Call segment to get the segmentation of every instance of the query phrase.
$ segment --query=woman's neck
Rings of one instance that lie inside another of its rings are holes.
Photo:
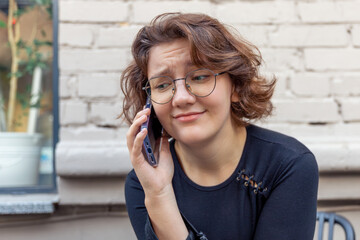
[[[241,126],[234,125],[221,131],[214,137],[205,142],[200,143],[196,146],[192,145],[190,146],[177,141],[175,143],[175,147],[180,164],[185,173],[191,180],[200,185],[205,186],[211,186],[219,184],[227,179],[233,172],[238,164],[244,148],[246,137],[246,128]]]

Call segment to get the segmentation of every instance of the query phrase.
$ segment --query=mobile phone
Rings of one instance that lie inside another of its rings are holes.
[[[154,109],[153,111],[151,100],[148,96],[145,107],[146,108],[152,109],[151,110],[150,116],[148,116],[147,121],[141,125],[141,131],[143,128],[147,128],[148,132],[143,142],[142,151],[143,154],[145,158],[151,166],[155,167],[158,165],[160,149],[161,149],[161,138],[163,129],[161,124],[156,116]]]

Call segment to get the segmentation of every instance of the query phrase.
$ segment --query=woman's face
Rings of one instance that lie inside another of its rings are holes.
[[[221,133],[232,131],[231,110],[230,106],[232,99],[232,84],[228,73],[217,76],[215,89],[208,97],[196,97],[187,91],[184,80],[176,81],[176,91],[174,96],[171,101],[165,104],[152,103],[157,116],[165,130],[174,138],[180,142],[189,145],[208,141],[217,136],[227,136]],[[173,79],[184,78],[188,72],[199,68],[191,63],[190,53],[190,49],[188,41],[183,39],[157,45],[151,48],[149,57],[148,68],[148,79],[156,76],[165,75]]]

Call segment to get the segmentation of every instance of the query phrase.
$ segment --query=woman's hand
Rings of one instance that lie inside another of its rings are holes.
[[[142,152],[142,145],[147,133],[147,129],[144,129],[139,132],[141,125],[146,122],[147,118],[150,114],[150,109],[145,109],[137,113],[132,124],[129,129],[127,135],[127,145],[129,150],[131,161],[137,176],[144,190],[145,194],[144,202],[153,228],[159,240],[160,239],[186,239],[188,235],[188,231],[179,211],[174,191],[172,185],[172,180],[174,172],[174,166],[169,147],[168,138],[164,136],[161,138],[162,146],[160,150],[159,159],[157,167],[152,167],[145,159]]]
[[[142,151],[142,145],[148,131],[146,128],[139,132],[141,125],[146,122],[147,118],[150,114],[150,109],[147,108],[137,113],[132,124],[127,133],[127,144],[131,161],[137,176],[144,190],[146,197],[155,198],[159,197],[162,195],[168,195],[170,190],[172,192],[172,180],[174,172],[174,167],[173,162],[169,148],[168,138],[163,136],[161,139],[162,145],[159,156],[158,165],[157,167],[153,167],[146,161]]]

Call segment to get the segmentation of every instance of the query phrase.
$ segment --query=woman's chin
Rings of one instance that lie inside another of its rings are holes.
[[[206,133],[205,135],[204,131],[194,131],[196,130],[189,131],[183,130],[183,131],[176,135],[175,139],[180,142],[187,145],[196,145],[201,144],[201,143],[206,141],[207,140]]]

